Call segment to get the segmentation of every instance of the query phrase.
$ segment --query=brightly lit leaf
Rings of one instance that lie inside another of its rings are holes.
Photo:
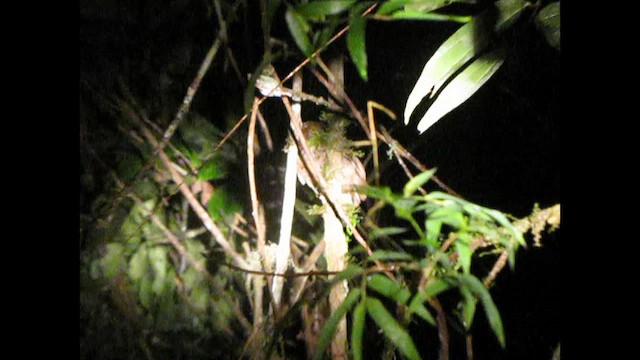
[[[420,133],[424,132],[445,115],[468,99],[472,95],[490,79],[503,63],[506,55],[504,51],[499,50],[495,50],[481,56],[465,69],[448,84],[419,122],[417,128]]]

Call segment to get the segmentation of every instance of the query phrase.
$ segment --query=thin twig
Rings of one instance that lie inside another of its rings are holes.
[[[315,68],[311,67],[310,70],[316,77],[327,89],[332,95],[346,104],[352,116],[354,116],[373,145],[373,139],[372,132],[368,123],[356,107],[351,99],[345,91],[338,86],[335,86],[333,82],[326,80]],[[393,148],[396,153],[405,158],[417,168],[424,172],[429,169],[421,163],[408,151],[394,139],[391,136],[382,126],[380,132],[375,132],[377,138],[386,143]],[[444,190],[450,194],[463,198],[461,196],[441,181],[435,174],[431,179]],[[333,76],[327,67],[318,56],[318,63],[330,79]]]
[[[263,135],[264,135],[266,144],[269,151],[273,151],[273,143],[268,126],[262,114],[258,108],[257,114],[258,118],[258,119]]]
[[[226,266],[232,269],[245,273],[255,275],[260,275],[277,277],[290,278],[302,277],[315,276],[327,276],[336,275],[340,273],[336,271],[311,271],[295,273],[282,273],[272,272],[253,270],[246,268],[241,267],[231,264],[222,262],[221,265]]]
[[[427,302],[436,310],[437,314],[436,321],[437,321],[438,333],[440,343],[439,360],[449,360],[449,337],[448,328],[444,311],[440,303],[436,297],[427,297]]]
[[[332,43],[347,32],[350,26],[346,25],[324,44],[299,64],[273,88],[272,92],[281,87],[289,79],[323,51]],[[224,136],[215,148],[215,150],[219,149],[232,135],[247,118],[250,113],[245,113],[236,123],[232,129]],[[371,12],[378,4],[374,3],[362,13],[363,16]],[[258,105],[265,101],[268,95],[264,95],[258,102]]]
[[[200,219],[205,227],[210,231],[214,238],[227,254],[234,259],[235,262],[241,266],[248,267],[248,265],[244,258],[238,253],[233,248],[227,240],[222,232],[212,220],[208,213],[193,194],[181,175],[177,172],[171,164],[172,163],[164,151],[160,151],[159,155],[166,168],[168,169],[174,182],[185,197],[196,214]],[[137,119],[137,115],[128,112],[134,121],[137,121],[143,134],[152,146],[157,145],[157,141],[149,129]]]
[[[254,99],[247,138],[248,175],[249,179],[250,193],[252,208],[252,215],[256,226],[257,238],[257,242],[260,255],[264,270],[269,270],[265,246],[266,244],[266,227],[258,198],[255,177],[254,145],[255,137],[255,127],[258,107],[256,99]],[[272,283],[272,278],[267,276],[268,289],[271,289]],[[263,292],[262,288],[255,288],[254,291],[259,292]],[[271,298],[273,299],[273,294],[269,293]],[[262,306],[261,302],[260,304],[256,304],[256,306]],[[273,314],[277,316],[277,311]]]
[[[121,192],[115,199],[111,208],[114,209],[119,203],[131,190],[134,184],[138,182],[143,175],[154,164],[155,158],[167,145],[171,138],[186,116],[189,110],[192,101],[198,89],[201,82],[209,68],[211,63],[215,57],[221,43],[221,39],[219,35],[207,53],[196,75],[188,89],[186,94],[174,118],[163,134],[162,140],[154,147],[154,151],[145,164],[137,173],[133,179]]]
[[[473,352],[473,340],[472,335],[471,333],[467,333],[465,337],[467,360],[472,360],[474,359]]]

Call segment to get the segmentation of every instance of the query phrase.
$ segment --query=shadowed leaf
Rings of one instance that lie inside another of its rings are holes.
[[[363,343],[363,336],[365,321],[366,309],[365,302],[363,301],[356,306],[354,310],[352,319],[351,344],[351,351],[352,351],[354,360],[363,360],[363,353],[362,349]]]
[[[398,349],[407,359],[414,360],[421,359],[418,351],[411,337],[408,333],[388,310],[384,306],[380,300],[371,297],[367,297],[366,302],[367,313],[369,314],[376,324],[383,332],[383,333]]]
[[[285,14],[285,20],[289,29],[289,30],[293,37],[296,44],[304,54],[306,56],[310,56],[312,52],[312,46],[308,34],[310,30],[310,26],[302,16],[293,8],[289,7]]]
[[[352,308],[360,297],[361,290],[356,288],[350,291],[346,298],[344,300],[326,321],[321,331],[315,351],[314,359],[319,360],[323,358],[324,353],[331,343],[332,340],[338,325],[343,316]]]
[[[555,2],[547,5],[537,14],[535,19],[537,27],[544,35],[549,45],[559,50],[560,48],[560,2]]]

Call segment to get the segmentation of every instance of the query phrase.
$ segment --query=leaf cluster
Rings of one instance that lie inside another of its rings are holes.
[[[360,265],[371,264],[369,268],[353,265],[345,272],[352,281],[351,291],[337,312],[329,320],[323,329],[322,339],[331,339],[338,321],[333,318],[352,310],[351,347],[354,359],[362,359],[364,351],[362,342],[366,314],[370,317],[391,345],[404,357],[410,359],[421,359],[413,338],[408,329],[409,324],[420,320],[434,327],[447,326],[437,322],[434,313],[433,301],[446,292],[457,290],[459,302],[451,311],[455,313],[461,327],[470,331],[478,302],[482,306],[492,329],[500,345],[505,346],[505,335],[500,314],[486,286],[471,270],[474,255],[480,247],[496,252],[508,251],[510,264],[514,265],[514,254],[518,247],[524,244],[523,234],[509,221],[507,216],[497,210],[486,208],[448,194],[433,192],[426,195],[416,195],[417,189],[425,184],[433,174],[432,170],[420,174],[406,183],[401,194],[392,192],[388,187],[370,187],[364,190],[368,196],[382,201],[393,208],[397,217],[406,221],[410,228],[397,227],[379,228],[371,234],[372,238],[389,237],[395,245],[393,250],[378,249],[370,256],[364,258]],[[392,276],[373,265],[376,260],[394,271]],[[319,351],[330,345],[330,340],[319,343]],[[425,220],[419,223],[418,214]],[[423,250],[414,251],[416,247]]]

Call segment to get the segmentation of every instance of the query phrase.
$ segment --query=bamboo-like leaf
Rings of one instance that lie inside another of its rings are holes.
[[[407,359],[413,360],[421,358],[417,349],[410,335],[392,315],[388,311],[380,300],[369,296],[366,300],[366,306],[367,312],[382,331],[385,336],[390,340]]]
[[[366,39],[366,18],[359,15],[355,15],[349,19],[350,28],[347,37],[347,46],[351,57],[362,79],[366,81],[368,79],[367,66],[367,59],[365,39]]]
[[[417,189],[423,185],[432,177],[436,170],[435,168],[428,170],[423,172],[409,180],[404,187],[403,194],[406,198],[412,195],[417,191]]]
[[[361,267],[353,264],[349,264],[346,269],[337,274],[333,279],[332,282],[336,283],[337,282],[348,281],[358,276],[364,272],[364,269]]]
[[[323,358],[324,353],[331,343],[332,340],[338,325],[343,316],[351,309],[360,298],[361,290],[357,288],[350,291],[346,298],[344,300],[326,321],[321,331],[315,351],[314,359],[319,360]]]
[[[478,0],[391,0],[383,3],[378,9],[377,14],[386,15],[393,13],[400,9],[404,9],[406,11],[420,12],[425,13],[433,11],[452,3],[464,3],[475,4]]]
[[[367,285],[370,288],[376,291],[382,295],[395,301],[399,304],[405,304],[411,296],[409,289],[399,283],[394,281],[383,275],[379,274],[374,274],[368,278]]]
[[[369,234],[369,239],[375,239],[380,237],[391,236],[400,234],[404,233],[408,230],[407,229],[402,227],[386,227],[382,228],[374,228]]]
[[[404,124],[408,124],[410,117],[415,109],[425,96],[435,94],[446,80],[461,67],[475,56],[477,52],[484,48],[487,42],[487,27],[482,25],[484,17],[476,17],[468,23],[463,26],[443,43],[425,65],[422,72],[410,94],[405,105],[404,116]]]
[[[525,8],[529,6],[528,2],[524,0],[500,0],[494,3],[497,11],[497,18],[495,22],[494,30],[499,32],[509,27],[515,23],[518,19],[522,13]]]
[[[434,280],[430,282],[427,286],[425,290],[425,293],[427,297],[434,297],[443,292],[448,290],[449,289],[453,286],[451,282],[450,281],[446,281],[443,279],[434,279]]]
[[[560,2],[553,2],[544,7],[536,16],[535,21],[538,28],[544,35],[548,43],[553,47],[559,50],[560,48]]]
[[[499,312],[488,291],[480,281],[474,275],[459,275],[455,277],[461,282],[461,286],[465,286],[479,299],[482,304],[489,323],[501,346],[504,348],[505,344],[505,338],[503,326]]]
[[[470,274],[471,258],[473,251],[469,245],[470,241],[470,236],[466,233],[459,233],[455,243],[455,247],[458,254],[458,263],[462,266],[464,274]]]
[[[376,14],[383,15],[387,15],[392,13],[398,10],[403,8],[408,4],[412,2],[414,0],[389,0],[380,5],[380,6],[377,11]]]
[[[366,308],[365,302],[363,300],[355,307],[352,318],[351,343],[351,349],[353,356],[353,360],[363,360],[363,353],[362,349],[363,343],[363,335],[365,322]]]
[[[423,133],[445,115],[468,99],[472,95],[498,70],[503,63],[506,55],[503,49],[497,49],[481,56],[477,59],[457,76],[448,84],[420,121],[417,127],[419,133]]]
[[[454,1],[448,0],[413,0],[404,6],[404,10],[409,11],[421,12],[423,13],[430,12],[436,10],[453,2]]]
[[[409,304],[405,317],[405,319],[409,320],[414,313],[419,316],[430,324],[436,327],[436,321],[424,305],[424,303],[428,297],[426,292],[420,291],[413,298]]]
[[[297,45],[304,54],[306,56],[310,56],[312,52],[312,47],[311,42],[309,38],[309,32],[311,28],[304,18],[293,7],[289,7],[285,14],[285,20],[290,31]]]
[[[466,330],[470,330],[471,328],[477,307],[477,299],[473,295],[470,289],[464,284],[459,287],[462,298],[462,323]]]
[[[488,43],[490,35],[495,31],[500,31],[514,23],[528,4],[523,0],[500,0],[495,3],[495,7],[474,18],[459,29],[443,43],[425,65],[422,72],[408,98],[404,109],[404,122],[407,124],[413,112],[423,98],[429,95],[433,97],[447,80],[452,75],[468,62],[484,50]],[[498,16],[493,16],[496,10]]]
[[[415,11],[410,11],[402,10],[394,13],[391,17],[392,19],[405,20],[418,20],[441,21],[450,21],[462,23],[466,23],[473,19],[471,16],[464,16],[443,14],[428,12],[427,13]]]
[[[349,9],[355,2],[355,0],[325,0],[321,1],[314,1],[298,6],[296,9],[299,14],[312,21],[320,21],[324,20],[326,16],[335,15],[339,14]]]
[[[376,250],[368,259],[372,261],[377,260],[406,260],[410,261],[414,259],[410,254],[403,252],[383,250]]]

